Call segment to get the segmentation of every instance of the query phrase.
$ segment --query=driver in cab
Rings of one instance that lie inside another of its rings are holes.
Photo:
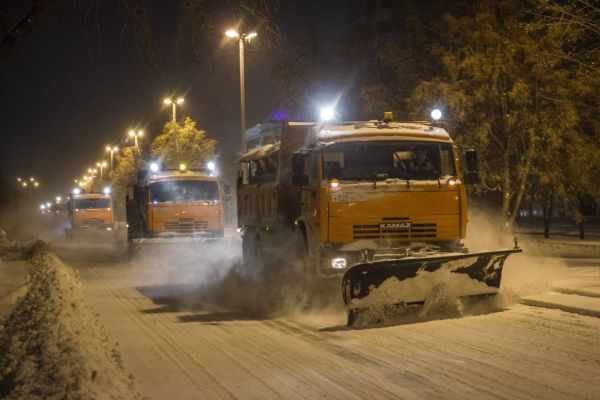
[[[434,166],[432,162],[428,158],[426,149],[422,146],[417,146],[415,149],[415,158],[409,161],[408,166],[408,171],[415,173],[430,173],[434,171]]]

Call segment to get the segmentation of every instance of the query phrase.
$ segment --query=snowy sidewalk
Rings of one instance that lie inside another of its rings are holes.
[[[521,303],[532,306],[559,309],[569,312],[596,317],[600,317],[600,264],[599,266],[572,268],[573,273],[572,278],[555,283],[549,292],[525,297],[521,299]]]
[[[550,292],[545,294],[530,296],[521,299],[521,303],[526,305],[538,307],[558,309],[569,312],[584,315],[592,316],[600,318],[600,298],[584,296],[576,294],[567,294],[555,292]]]
[[[600,258],[600,240],[588,239],[584,240],[574,237],[556,237],[544,238],[539,235],[529,235],[516,233],[520,240],[520,245],[524,250],[530,254],[534,254],[547,256],[568,257]]]

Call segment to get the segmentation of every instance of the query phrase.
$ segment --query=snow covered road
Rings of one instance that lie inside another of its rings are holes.
[[[276,318],[258,318],[234,309],[207,307],[192,300],[198,288],[189,276],[178,280],[170,273],[160,276],[141,273],[139,267],[115,263],[81,263],[76,265],[81,275],[86,298],[99,315],[111,339],[117,342],[126,370],[134,375],[140,393],[155,399],[234,399],[378,398],[511,399],[597,399],[600,376],[600,319],[558,310],[516,304],[503,311],[454,319],[420,321],[399,325],[366,329],[346,329],[344,311],[336,309],[316,315],[293,314]]]

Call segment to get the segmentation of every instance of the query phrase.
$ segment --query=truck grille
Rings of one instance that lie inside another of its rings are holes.
[[[175,232],[182,232],[180,233],[205,231],[208,227],[208,221],[196,221],[192,219],[180,219],[177,221],[165,221],[165,230]]]
[[[353,239],[432,239],[437,237],[437,223],[411,223],[408,217],[389,217],[382,218],[382,222],[378,224],[358,225],[353,225]]]

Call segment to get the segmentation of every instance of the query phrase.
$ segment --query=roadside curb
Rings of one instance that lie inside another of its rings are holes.
[[[582,241],[584,242],[550,239],[539,239],[526,236],[521,236],[520,244],[526,249],[533,252],[537,252],[543,255],[566,257],[600,258],[600,241]]]
[[[560,309],[560,310],[572,313],[600,318],[600,298],[596,297],[583,296],[578,294],[568,294],[553,292],[540,295],[528,296],[520,299],[520,303],[525,305],[553,309]]]

